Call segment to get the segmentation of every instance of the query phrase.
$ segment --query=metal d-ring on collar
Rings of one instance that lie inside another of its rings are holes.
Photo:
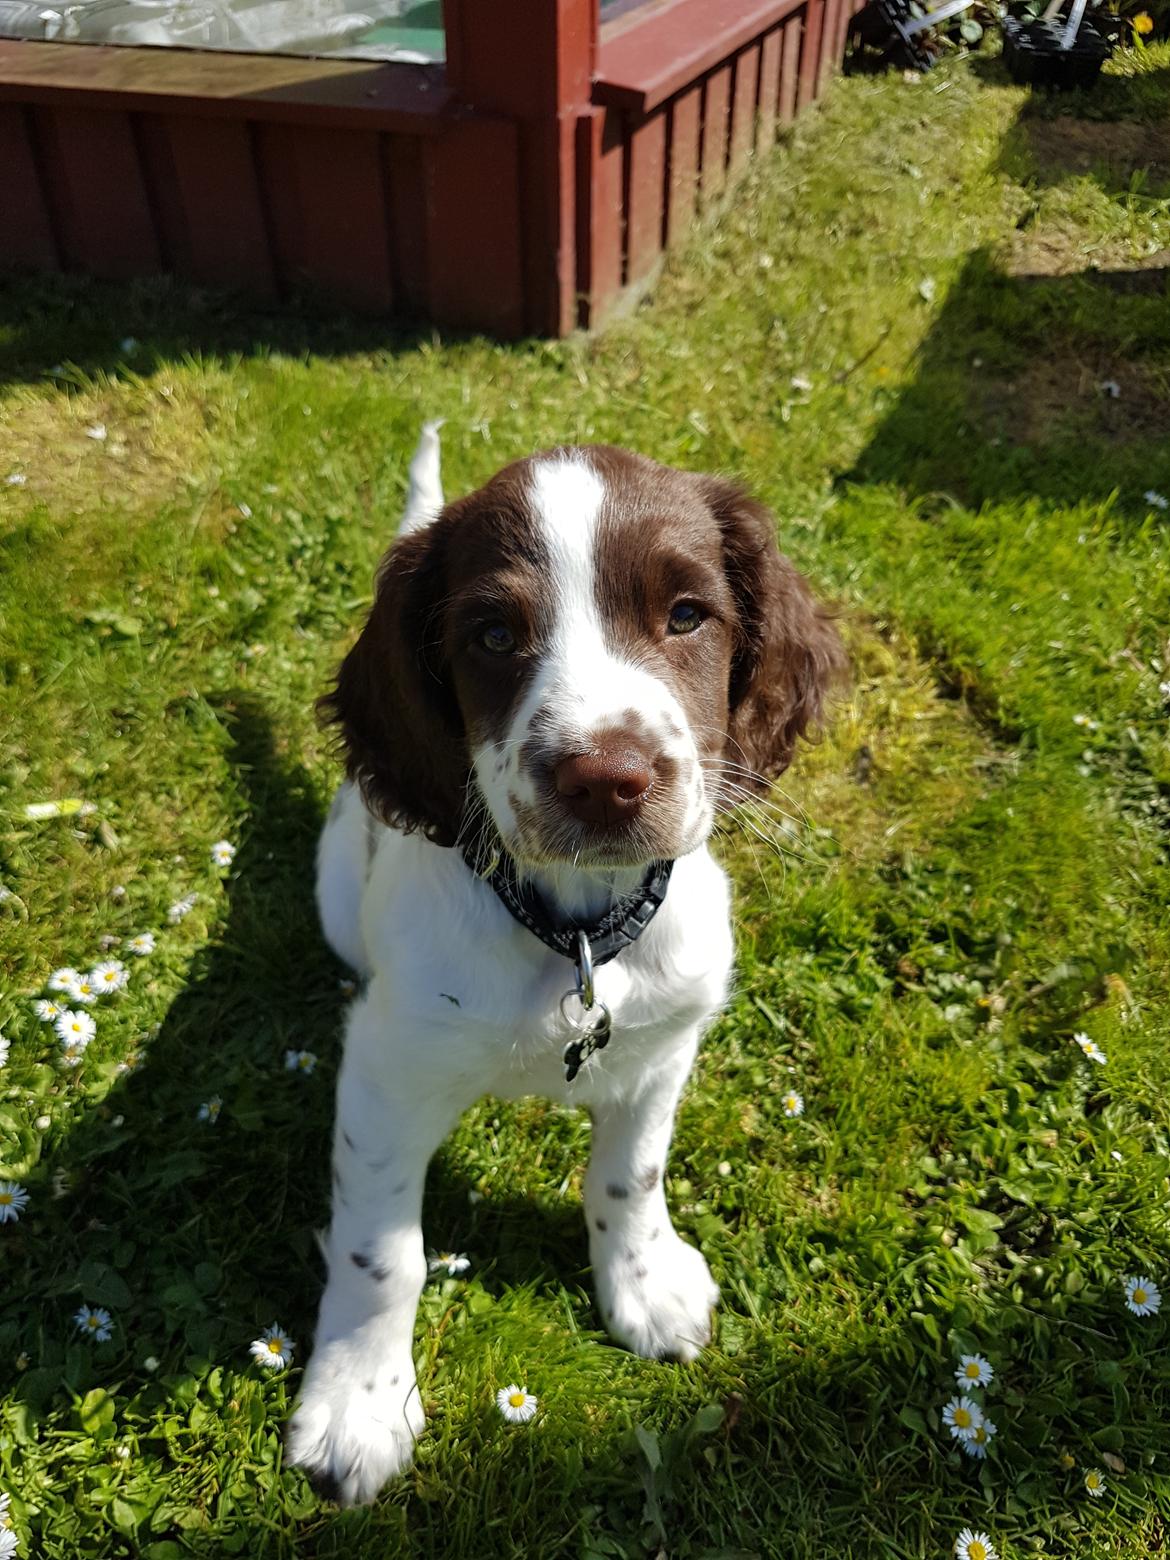
[[[664,901],[673,866],[670,860],[651,864],[640,887],[588,927],[555,924],[531,883],[521,881],[514,859],[500,850],[486,856],[468,846],[463,857],[475,875],[489,884],[511,915],[551,949],[574,961],[575,987],[560,999],[561,1016],[578,1034],[564,1049],[566,1080],[572,1083],[586,1059],[609,1043],[612,1018],[606,1005],[596,999],[593,972],[637,940]],[[579,1015],[570,1010],[571,1003],[579,1004]]]
[[[566,1082],[573,1082],[583,1064],[594,1052],[605,1048],[609,1041],[612,1028],[609,1008],[595,997],[593,962],[589,939],[583,930],[577,929],[577,948],[574,960],[575,989],[564,994],[560,1000],[561,1015],[570,1026],[580,1031],[577,1038],[569,1042],[564,1051]],[[567,1010],[566,1004],[575,1001],[580,1003],[581,1013],[578,1018]]]

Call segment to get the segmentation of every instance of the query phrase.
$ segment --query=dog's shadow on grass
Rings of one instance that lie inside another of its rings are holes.
[[[275,1321],[297,1340],[297,1366],[308,1358],[324,1275],[315,1233],[327,1225],[334,1090],[346,1006],[345,971],[322,940],[312,893],[314,852],[325,809],[320,791],[302,765],[279,751],[272,720],[256,700],[228,695],[213,701],[230,738],[228,764],[248,797],[248,823],[227,881],[227,921],[195,955],[186,982],[155,1033],[142,1035],[130,1069],[76,1126],[54,1159],[59,1197],[42,1188],[38,1238],[8,1244],[25,1269],[13,1282],[43,1310],[34,1362],[16,1378],[15,1394],[32,1416],[61,1406],[62,1387],[80,1399],[97,1388],[134,1404],[141,1454],[166,1460],[168,1443],[148,1426],[157,1409],[187,1414],[197,1400],[221,1415],[225,1405],[206,1392],[215,1367],[260,1380],[265,1373],[249,1359],[249,1342]],[[474,1242],[486,1259],[479,1283],[493,1295],[521,1283],[552,1292],[587,1266],[587,1243],[579,1208],[548,1208],[505,1197],[474,1205],[471,1183],[439,1155],[431,1169],[423,1221],[433,1244]],[[199,1542],[258,1520],[242,1491],[233,1511],[222,1492]],[[98,1346],[78,1334],[69,1319],[80,1304],[104,1307],[113,1317],[114,1337]],[[311,1074],[285,1067],[286,1052],[307,1050],[319,1057]],[[270,1402],[268,1419],[275,1428],[291,1404],[294,1376],[285,1400]],[[279,1482],[285,1494],[301,1476],[287,1472]]]

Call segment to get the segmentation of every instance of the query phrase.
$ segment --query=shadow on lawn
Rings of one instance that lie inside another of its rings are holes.
[[[1034,497],[1063,507],[1105,500],[1115,493],[1114,512],[1144,520],[1149,511],[1142,494],[1169,481],[1165,435],[1170,419],[1170,249],[1134,260],[1124,239],[1103,235],[1090,247],[1037,200],[1020,216],[1014,241],[1001,252],[973,251],[918,353],[914,382],[906,388],[845,480],[894,484],[919,494],[951,496],[967,506]],[[1116,229],[1170,190],[1170,69],[1103,77],[1095,92],[1033,97],[1003,142],[999,170],[1040,191],[1087,178],[1116,205]],[[994,80],[1005,79],[999,61],[977,60],[974,68]]]
[[[197,287],[163,275],[118,283],[69,274],[33,274],[0,269],[0,386],[42,382],[67,383],[70,368],[86,376],[124,372],[146,375],[188,357],[278,354],[298,358],[311,354],[322,358],[371,351],[403,352],[438,338],[436,327],[393,319],[347,314],[310,295],[266,311],[249,298]],[[462,339],[459,332],[442,331],[446,344]]]

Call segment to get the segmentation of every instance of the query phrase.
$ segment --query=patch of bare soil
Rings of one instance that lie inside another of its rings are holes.
[[[1046,183],[1073,174],[1099,174],[1111,189],[1126,189],[1134,172],[1147,171],[1152,182],[1159,184],[1170,182],[1170,126],[1154,126],[1131,121],[1108,122],[1080,120],[1069,116],[1052,119],[1026,119],[1023,126],[1039,173]]]
[[[1170,280],[1170,250],[1163,250],[1138,258],[1134,257],[1131,246],[1121,239],[1110,241],[1095,237],[1089,242],[1083,230],[1071,223],[1057,222],[1038,222],[1016,232],[1001,261],[1005,273],[1014,277],[1056,277],[1083,274],[1094,283],[1115,292],[1160,294],[1166,291]]]
[[[1120,444],[1162,438],[1170,424],[1170,366],[1120,360],[1103,353],[1091,355],[1057,349],[1032,361],[1010,379],[996,375],[980,381],[971,406],[982,427],[1015,444],[1046,444],[1059,432]]]

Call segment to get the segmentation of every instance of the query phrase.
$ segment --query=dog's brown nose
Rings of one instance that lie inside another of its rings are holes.
[[[607,825],[629,818],[639,810],[654,778],[650,761],[636,749],[626,747],[619,749],[599,749],[567,758],[554,766],[556,788],[568,809],[576,818],[585,823]]]

